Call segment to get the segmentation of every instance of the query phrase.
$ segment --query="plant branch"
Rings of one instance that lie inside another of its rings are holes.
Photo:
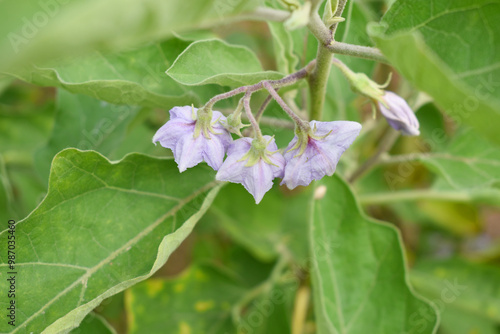
[[[381,155],[385,153],[390,150],[400,135],[400,133],[392,128],[388,128],[388,129],[381,141],[375,154],[367,160],[356,170],[353,173],[348,179],[348,183],[353,183],[362,176],[368,171],[376,165],[381,157]]]
[[[233,96],[248,92],[251,93],[264,89],[264,83],[268,83],[272,87],[276,89],[279,88],[289,86],[294,84],[298,81],[309,76],[309,75],[315,66],[315,59],[303,68],[298,71],[278,80],[264,80],[259,82],[253,85],[239,87],[228,92],[217,95],[212,98],[205,104],[204,108],[211,108],[219,101],[233,97]]]
[[[270,95],[268,95],[262,104],[258,111],[256,115],[256,119],[258,123],[259,122],[265,110],[271,101],[272,100],[272,96]],[[280,89],[276,89],[277,92]]]
[[[334,43],[326,46],[328,50],[333,53],[337,54],[350,56],[372,60],[382,63],[388,63],[387,60],[379,49],[372,47],[362,46],[345,43],[335,41]]]
[[[246,114],[252,126],[255,133],[255,138],[260,140],[263,138],[262,133],[258,124],[251,111],[250,104],[250,100],[252,93],[248,90],[243,98],[243,103]]]
[[[264,85],[265,89],[267,89],[270,94],[277,102],[281,107],[288,115],[297,125],[298,126],[304,130],[308,130],[310,127],[308,123],[304,121],[298,116],[292,110],[279,95],[273,87],[267,82],[265,82]]]

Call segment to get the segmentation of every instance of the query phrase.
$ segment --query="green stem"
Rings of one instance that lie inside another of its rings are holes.
[[[384,193],[379,193],[360,195],[358,197],[359,201],[364,205],[387,204],[406,201],[425,200],[435,200],[459,202],[468,202],[472,200],[472,197],[468,194],[464,192],[452,191],[444,191],[428,190],[423,190],[399,191]]]
[[[265,281],[258,285],[247,293],[233,306],[232,311],[233,322],[237,325],[241,322],[241,315],[242,311],[248,304],[261,295],[269,292],[273,287],[280,277],[282,273],[288,262],[288,259],[283,256],[279,258],[272,271],[271,274]]]
[[[310,119],[321,121],[322,119],[326,92],[328,80],[332,64],[333,55],[325,46],[320,43],[318,46],[315,69],[309,78],[310,104]]]

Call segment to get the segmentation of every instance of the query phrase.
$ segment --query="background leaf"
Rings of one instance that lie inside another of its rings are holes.
[[[37,170],[47,183],[52,159],[60,151],[68,147],[72,147],[84,150],[95,150],[107,156],[117,148],[123,139],[128,126],[140,108],[132,106],[122,106],[114,105],[85,96],[72,94],[62,90],[58,90],[56,117],[52,135],[46,145],[38,150],[35,157]]]
[[[206,167],[194,168],[180,175],[173,160],[160,160],[137,154],[129,155],[118,163],[112,164],[97,153],[68,149],[57,155],[52,164],[48,195],[34,212],[16,225],[18,284],[31,289],[19,289],[17,297],[19,303],[17,325],[13,333],[21,331],[54,333],[65,332],[77,326],[82,319],[104,299],[148,277],[162,266],[170,255],[187,236],[213,199],[217,191],[213,173]],[[0,316],[2,333],[6,331],[5,313]],[[0,240],[6,245],[6,229],[0,232]],[[6,266],[6,255],[0,255],[1,266]],[[5,290],[7,281],[2,280],[0,287]]]
[[[478,132],[497,144],[500,142],[496,125],[500,122],[500,26],[496,23],[500,15],[500,0],[452,1],[399,0],[394,3],[379,25],[370,27],[370,33],[377,45],[396,68],[410,81],[423,91],[431,95],[442,108],[459,124],[466,123],[474,127]]]
[[[436,304],[440,310],[445,310],[449,308],[455,309],[464,313],[474,315],[500,323],[500,302],[498,284],[500,277],[500,270],[494,266],[469,263],[459,259],[451,259],[449,260],[429,260],[418,263],[412,271],[411,280],[417,290]]]
[[[232,0],[228,2],[223,0],[197,0],[175,1],[147,0],[113,0],[104,2],[97,0],[86,1],[82,0],[65,1],[60,0],[41,2],[33,0],[20,2],[0,2],[0,37],[0,48],[2,52],[0,58],[0,70],[14,66],[23,65],[32,61],[45,60],[66,55],[75,55],[94,50],[105,51],[119,51],[145,43],[148,43],[172,36],[173,31],[179,32],[213,25],[228,20],[235,20],[239,13],[253,10],[261,1]]]
[[[298,262],[303,261],[307,256],[307,240],[303,237],[307,230],[307,201],[311,195],[309,190],[299,194],[283,193],[276,184],[266,195],[258,206],[249,193],[240,184],[228,184],[222,191],[222,195],[217,198],[211,207],[205,218],[213,221],[227,233],[256,257],[267,262],[278,257],[283,250],[289,250]]]
[[[249,49],[245,47],[228,44],[221,40],[213,39],[215,40],[209,40],[194,42],[182,53],[179,56],[171,67],[166,72],[171,78],[184,85],[192,85],[215,84],[234,87],[248,85],[257,83],[263,80],[272,80],[281,78],[283,75],[277,72],[263,71],[262,67],[256,55]]]
[[[171,38],[162,42],[115,54],[96,52],[84,57],[74,57],[51,62],[43,65],[21,69],[12,73],[16,77],[31,83],[44,86],[53,86],[63,88],[73,93],[89,95],[94,98],[116,104],[136,105],[169,109],[175,106],[194,104],[198,105],[218,93],[224,92],[218,86],[209,86],[201,88],[187,88],[179,84],[165,74],[165,70],[170,67],[180,53],[191,43],[179,38]]]

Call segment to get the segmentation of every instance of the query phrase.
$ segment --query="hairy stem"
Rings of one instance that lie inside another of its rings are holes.
[[[303,68],[298,71],[278,80],[264,80],[258,83],[251,85],[239,87],[228,92],[217,95],[212,98],[205,104],[204,108],[211,108],[219,101],[230,98],[237,95],[244,93],[252,93],[264,89],[263,83],[268,83],[271,87],[276,88],[274,89],[289,86],[294,84],[298,81],[308,76],[315,66],[315,59]]]
[[[292,111],[292,110],[279,95],[276,91],[269,83],[265,82],[264,86],[281,107],[289,116],[302,130],[307,131],[310,127],[308,123],[304,121]]]
[[[362,46],[345,43],[339,42],[335,42],[332,44],[327,46],[328,50],[333,53],[342,55],[346,55],[361,58],[372,60],[382,63],[388,63],[387,59],[383,56],[382,52],[378,49],[373,47]]]
[[[314,72],[310,75],[309,80],[310,102],[310,119],[322,121],[322,117],[328,79],[332,63],[332,53],[323,45],[319,43],[316,61],[316,66]]]
[[[247,116],[250,122],[255,133],[255,138],[261,140],[263,139],[262,133],[257,121],[256,120],[251,111],[250,104],[251,92],[247,91],[243,99],[244,108]]]

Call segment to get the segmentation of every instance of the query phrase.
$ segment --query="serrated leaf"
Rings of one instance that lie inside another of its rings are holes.
[[[314,306],[318,333],[342,333],[346,334],[363,333],[397,334],[402,333],[434,333],[437,325],[437,316],[433,308],[413,293],[407,282],[406,264],[403,258],[401,241],[397,231],[392,226],[378,222],[364,216],[347,184],[335,176],[316,183],[316,193],[321,186],[327,193],[320,199],[312,199],[311,204],[310,229],[310,243],[312,258],[312,286],[314,294]]]
[[[65,1],[61,0],[45,1],[28,0],[20,2],[0,2],[0,36],[2,36],[0,47],[3,51],[0,56],[1,70],[13,65],[23,65],[30,62],[68,55],[74,55],[96,49],[100,51],[116,51],[159,40],[172,36],[173,32],[180,32],[214,25],[227,20],[237,20],[239,13],[253,10],[261,1],[233,0],[229,1],[211,0],[162,1],[158,0],[112,0],[103,2],[99,0],[83,0]]]
[[[478,316],[498,322],[500,322],[500,292],[498,288],[498,283],[500,280],[500,269],[496,266],[468,263],[463,260],[457,259],[443,260],[425,261],[418,263],[412,271],[411,280],[417,290],[430,299],[441,308],[452,308],[456,310]]]
[[[115,104],[135,105],[168,109],[176,106],[193,104],[197,105],[214,95],[223,91],[218,86],[212,86],[186,89],[163,73],[170,67],[178,55],[191,43],[178,38],[171,38],[163,42],[142,47],[134,50],[113,54],[96,52],[84,57],[75,57],[57,61],[47,64],[22,69],[12,73],[16,77],[28,82],[39,85],[60,87],[73,93],[86,95]]]
[[[243,86],[257,83],[263,80],[267,80],[280,79],[283,75],[277,72],[267,71],[263,71],[262,67],[256,55],[249,49],[243,46],[231,45],[221,40],[214,39],[194,42],[182,53],[178,57],[170,68],[166,72],[171,78],[184,85],[193,85],[216,84],[224,86]]]
[[[380,25],[371,26],[369,30],[377,45],[385,55],[405,77],[423,91],[431,95],[440,106],[458,123],[466,123],[472,126],[480,133],[496,144],[500,143],[497,126],[500,122],[500,27],[497,23],[500,16],[500,0],[452,1],[398,0],[390,9],[384,17]]]
[[[175,162],[170,159],[161,160],[137,154],[129,155],[117,163],[112,163],[96,152],[67,149],[57,155],[52,164],[48,194],[42,203],[25,219],[16,224],[17,257],[16,268],[18,272],[17,285],[29,289],[18,289],[16,298],[19,302],[15,329],[11,333],[28,332],[65,333],[78,325],[86,315],[103,300],[150,276],[164,264],[170,255],[188,235],[196,223],[208,208],[218,190],[213,174],[207,166],[199,166],[179,175]],[[4,333],[8,329],[4,311],[0,316],[0,331]],[[1,230],[0,241],[6,244],[7,230]],[[6,267],[6,254],[0,254],[1,267]],[[0,286],[5,292],[7,281],[1,280]]]

